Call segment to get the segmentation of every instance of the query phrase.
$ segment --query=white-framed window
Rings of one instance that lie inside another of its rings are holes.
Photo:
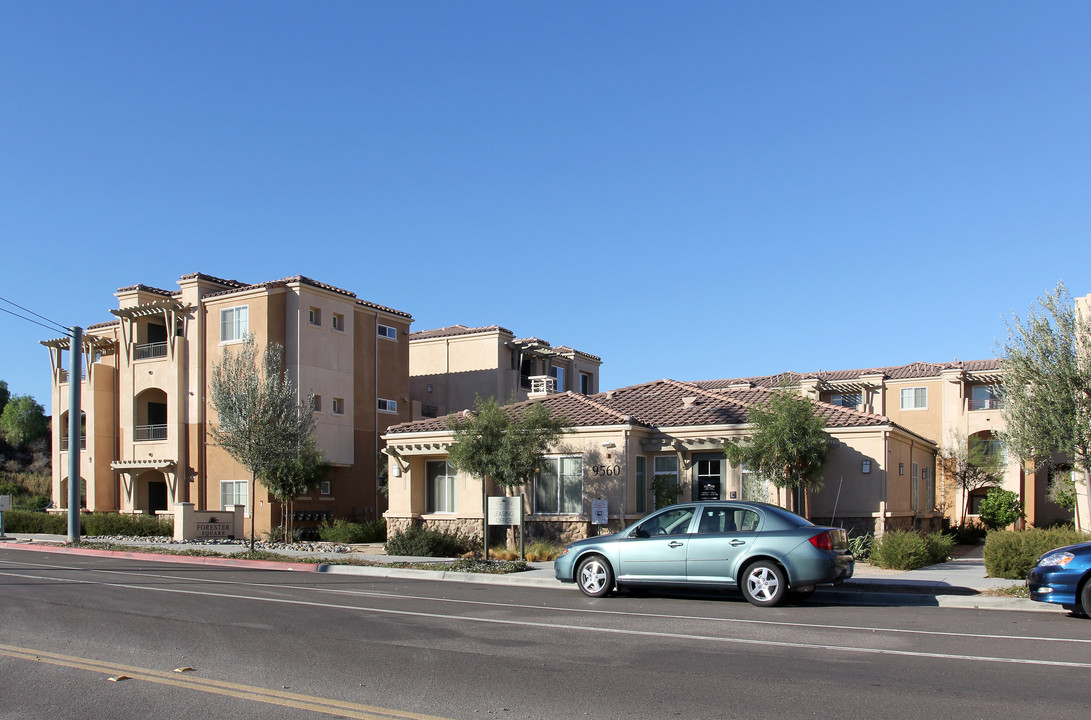
[[[920,471],[925,484],[926,504],[926,510],[933,511],[935,504],[935,497],[934,495],[935,487],[930,468],[926,467]]]
[[[312,306],[309,310],[309,323],[315,326],[319,326],[322,324],[321,315],[321,309]]]
[[[545,514],[580,514],[583,510],[583,458],[579,455],[571,456],[553,456],[543,458],[538,472],[535,477],[535,512]]]
[[[377,327],[377,336],[397,341],[397,328],[379,324]]]
[[[763,478],[744,464],[740,468],[740,483],[741,499],[750,501],[765,502],[769,502],[769,494],[768,481]]]
[[[320,495],[331,495],[331,481],[322,481],[320,484]]]
[[[551,366],[550,370],[550,374],[555,380],[555,388],[556,392],[562,393],[566,391],[567,387],[566,386],[565,367]]]
[[[336,415],[343,415],[345,412],[345,402],[343,398],[338,398],[334,397],[332,401],[332,413]]]
[[[928,401],[928,387],[912,387],[910,388],[902,388],[900,392],[901,405],[901,409],[905,410],[910,409],[927,409]]]
[[[225,480],[221,482],[221,511],[225,510],[230,506],[234,506],[241,505],[245,507],[244,516],[249,518],[248,495],[248,481],[244,480]]]
[[[345,328],[345,320],[343,314],[334,313],[332,316],[332,328],[336,331],[344,332]]]
[[[653,457],[653,485],[661,484],[665,482],[677,488],[679,480],[678,457],[675,455],[661,455]]]
[[[238,342],[244,340],[248,332],[248,305],[220,309],[220,343]]]
[[[387,399],[379,398],[377,406],[379,411],[383,412],[396,413],[398,410],[397,405],[397,401]]]
[[[313,398],[314,411],[318,412],[322,412],[322,396],[315,394]]]
[[[856,408],[860,406],[862,402],[862,397],[860,393],[843,393],[841,394],[835,394],[831,396],[830,403],[839,406],[849,408]]]
[[[911,509],[917,512],[919,504],[919,464],[915,462],[912,465],[911,488]]]
[[[426,466],[426,493],[427,497],[426,512],[431,513],[453,513],[457,511],[456,494],[456,485],[457,471],[453,463],[446,461],[427,461]]]

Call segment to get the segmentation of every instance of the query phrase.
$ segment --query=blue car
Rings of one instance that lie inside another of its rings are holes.
[[[710,501],[679,504],[663,508],[616,534],[585,539],[569,544],[555,563],[555,575],[561,582],[574,582],[587,597],[602,597],[616,588],[629,589],[657,586],[713,587],[739,589],[747,600],[757,606],[775,606],[789,598],[802,599],[810,595],[818,584],[838,583],[853,576],[854,563],[845,529],[818,526],[783,508],[765,503],[738,501]]]
[[[1091,541],[1053,550],[1041,556],[1029,573],[1027,579],[1031,600],[1058,604],[1074,613],[1085,617],[1091,614]]]

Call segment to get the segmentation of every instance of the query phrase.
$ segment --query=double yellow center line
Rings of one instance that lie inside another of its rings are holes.
[[[119,677],[123,675],[127,678],[285,707],[362,720],[446,720],[435,716],[406,712],[349,702],[205,678],[188,673],[170,672],[111,663],[99,660],[77,657],[44,651],[0,644],[0,655],[14,658],[100,673],[109,676]]]

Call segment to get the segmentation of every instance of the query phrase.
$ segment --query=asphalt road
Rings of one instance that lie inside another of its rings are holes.
[[[1086,718],[1091,712],[1091,622],[1059,614],[920,607],[878,607],[811,604],[770,609],[754,608],[737,597],[668,594],[591,600],[570,591],[163,563],[0,550],[0,718],[256,718],[656,718],[782,718],[852,716],[888,718]]]

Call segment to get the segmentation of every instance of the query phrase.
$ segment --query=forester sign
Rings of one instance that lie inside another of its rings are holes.
[[[229,538],[243,538],[243,517],[245,505],[229,506],[221,511],[196,511],[193,503],[177,503],[174,507],[174,540],[179,541],[202,539]]]

